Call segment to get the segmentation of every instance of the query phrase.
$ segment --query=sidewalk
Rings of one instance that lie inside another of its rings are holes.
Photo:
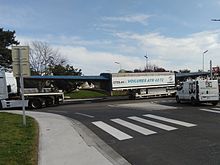
[[[71,120],[63,116],[49,113],[38,112],[34,112],[26,111],[26,115],[30,116],[36,119],[39,124],[40,130],[39,137],[40,135],[39,144],[39,160],[38,164],[41,165],[74,165],[72,164],[79,165],[112,165],[112,163],[105,157],[93,146],[88,146],[83,139],[74,128],[73,124],[74,124]],[[5,112],[9,112],[13,113],[22,114],[22,111],[16,111],[3,111]]]

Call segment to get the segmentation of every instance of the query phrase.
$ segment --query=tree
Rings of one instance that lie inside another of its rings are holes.
[[[179,70],[180,73],[190,73],[190,70],[188,69],[182,69],[184,70]]]
[[[15,40],[15,31],[4,31],[3,28],[0,28],[0,69],[4,68],[5,69],[7,70],[12,68],[12,60],[11,49],[8,48],[13,45],[18,45],[19,43],[19,42]]]
[[[58,65],[52,66],[51,65],[49,69],[53,74],[54,75],[69,75],[74,76],[72,75],[77,76],[81,76],[82,74],[81,69],[75,68],[74,67],[67,64],[68,65],[64,66],[60,64]]]
[[[81,69],[76,69],[72,66],[68,65],[65,66],[61,65],[56,65],[52,67],[50,67],[50,71],[54,74],[52,75],[57,75],[74,76],[81,76],[82,74]],[[73,80],[55,80],[53,83],[54,87],[55,87],[64,91],[69,92],[73,91],[74,90],[82,84],[82,82],[77,81],[77,82]]]
[[[33,73],[39,75],[50,75],[52,70],[48,69],[56,65],[63,65],[66,61],[66,59],[62,57],[58,51],[59,50],[54,49],[45,42],[37,41],[33,41],[30,46],[30,64],[32,72]]]
[[[139,69],[135,69],[134,72],[167,72],[167,70],[161,67],[159,67],[156,65],[148,65],[148,68],[146,68],[143,70]]]

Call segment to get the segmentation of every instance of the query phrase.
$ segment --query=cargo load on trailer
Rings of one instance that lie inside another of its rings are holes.
[[[208,80],[189,80],[181,83],[180,86],[177,87],[176,99],[177,103],[179,103],[183,101],[189,101],[193,104],[202,103],[212,103],[213,105],[217,105],[219,101],[219,89],[218,80],[210,80],[206,79]]]
[[[175,74],[171,72],[149,72],[147,73],[102,73],[101,76],[109,78],[110,80],[109,84],[105,84],[107,87],[109,91],[126,90],[128,91],[129,97],[130,99],[134,99],[138,97],[162,96],[166,96],[170,95],[175,94]]]

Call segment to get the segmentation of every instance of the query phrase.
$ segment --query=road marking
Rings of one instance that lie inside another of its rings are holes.
[[[94,116],[89,115],[82,113],[80,113],[76,112],[75,114],[88,117],[90,118],[94,118]]]
[[[177,129],[177,128],[163,124],[156,122],[141,118],[140,117],[132,116],[133,117],[128,117],[128,118],[139,122],[153,126],[161,129],[169,131]]]
[[[207,109],[200,109],[200,110],[209,112],[216,113],[220,113],[220,111],[218,111]]]
[[[220,110],[220,108],[211,108],[214,110]]]
[[[128,139],[133,138],[133,137],[113,127],[101,121],[95,121],[97,122],[92,122],[92,123],[104,131],[110,134],[114,137],[118,139],[119,140],[124,140]]]
[[[197,125],[195,124],[189,123],[177,120],[167,118],[163,117],[150,114],[146,114],[148,115],[143,115],[143,116],[159,120],[175,124],[187,127],[192,127]]]
[[[122,119],[118,119],[119,118],[115,119],[111,119],[111,121],[112,121],[119,124],[123,126],[131,129],[142,134],[147,135],[155,134],[156,132],[150,130],[139,126],[123,120]]]

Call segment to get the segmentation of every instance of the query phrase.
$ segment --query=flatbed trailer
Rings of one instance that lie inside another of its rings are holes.
[[[109,78],[110,80],[105,86],[106,90],[111,91],[117,91],[121,90],[122,91],[126,90],[128,93],[130,99],[135,99],[139,97],[166,96],[175,95],[176,90],[175,89],[175,74],[172,72],[148,72],[146,73],[105,73],[101,74],[101,76]]]

